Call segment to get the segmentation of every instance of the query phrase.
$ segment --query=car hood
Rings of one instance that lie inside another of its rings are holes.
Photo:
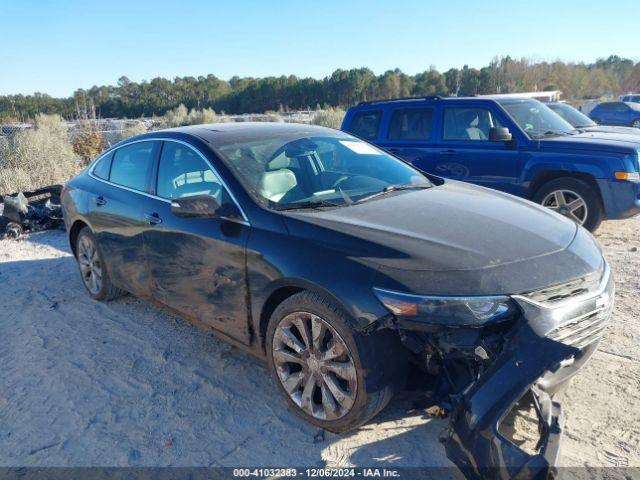
[[[576,238],[577,226],[567,219],[526,200],[484,188],[449,180],[442,185],[423,190],[398,192],[383,198],[347,207],[324,210],[286,212],[285,221],[290,234],[302,237],[376,268],[378,277],[377,287],[400,288],[417,293],[450,293],[454,290],[457,294],[518,293],[557,283],[589,273],[599,265],[599,260],[581,261],[566,253]],[[555,262],[557,266],[551,276],[545,268]]]
[[[591,133],[619,134],[632,135],[639,138],[635,141],[640,141],[640,129],[638,128],[619,126],[609,126],[600,125],[596,126],[581,127],[579,128],[582,132]]]
[[[640,147],[640,135],[603,131],[582,131],[573,135],[550,137],[544,139],[539,142],[541,146],[552,148],[560,148],[590,150],[614,151],[626,154],[635,153]]]

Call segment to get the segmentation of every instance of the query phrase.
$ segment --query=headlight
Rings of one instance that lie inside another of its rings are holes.
[[[508,296],[421,296],[392,291],[378,288],[373,288],[377,297],[390,312],[399,317],[435,324],[454,326],[465,326],[478,327],[488,323],[509,317],[518,310],[515,304]]]

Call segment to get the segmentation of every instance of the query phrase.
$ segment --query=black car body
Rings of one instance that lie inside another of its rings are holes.
[[[229,124],[195,126],[157,132],[129,139],[109,149],[66,186],[62,198],[67,231],[87,288],[94,298],[106,298],[121,289],[163,305],[267,360],[275,378],[280,380],[286,397],[309,421],[338,432],[359,425],[380,410],[403,378],[408,356],[434,378],[430,393],[435,402],[451,410],[452,420],[447,453],[470,476],[481,475],[484,467],[499,467],[494,476],[516,475],[524,469],[543,474],[554,465],[562,423],[559,404],[552,397],[594,352],[611,315],[614,285],[610,270],[591,234],[566,218],[523,199],[456,181],[424,176],[412,167],[345,133],[320,127],[278,124]],[[541,436],[537,452],[526,454],[499,431],[502,420],[527,394],[535,400]],[[317,329],[325,328],[323,351],[342,349],[341,365],[357,370],[357,377],[340,377],[340,387],[321,382],[329,367],[301,347],[305,335],[312,333],[315,346]],[[201,159],[212,172],[187,171],[164,182],[164,154],[176,165]],[[313,316],[302,327],[281,324],[298,308]],[[98,265],[102,282],[109,277],[111,290],[93,288],[90,270]],[[378,405],[350,418],[365,393]],[[300,371],[278,357],[307,354]],[[342,410],[340,391],[353,394],[339,419],[328,414]],[[165,184],[186,194],[182,197],[165,198]],[[285,383],[298,378],[315,378],[302,386]],[[83,241],[95,239],[95,252],[87,252]],[[144,162],[144,175],[135,174],[135,162]],[[314,323],[323,314],[340,322]],[[276,346],[292,341],[301,351]],[[100,259],[88,268],[87,257]]]

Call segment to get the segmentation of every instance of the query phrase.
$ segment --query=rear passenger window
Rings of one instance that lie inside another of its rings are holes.
[[[158,170],[157,187],[157,196],[168,199],[175,199],[197,195],[210,195],[216,197],[222,204],[222,189],[220,180],[205,161],[192,148],[173,142],[165,142],[163,147]]]
[[[158,142],[148,141],[144,141],[121,147],[115,151],[112,163],[110,177],[110,182],[136,190],[145,191],[148,175],[153,161],[155,148],[157,148]]]
[[[444,113],[443,140],[486,141],[489,139],[490,128],[501,126],[488,109],[482,108],[458,108],[445,108]]]
[[[96,164],[93,170],[94,175],[101,179],[108,180],[109,178],[109,173],[111,165],[111,159],[113,152],[110,153],[102,157]]]
[[[390,122],[388,136],[388,140],[429,140],[431,136],[431,132],[433,116],[433,109],[429,108],[424,108],[420,109],[408,109],[394,110]]]
[[[347,130],[348,132],[365,139],[374,139],[378,137],[378,133],[382,112],[380,111],[361,111],[355,113],[350,125]]]

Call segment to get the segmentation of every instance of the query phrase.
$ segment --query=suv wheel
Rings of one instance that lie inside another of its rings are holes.
[[[602,204],[598,193],[587,183],[581,180],[573,178],[560,178],[551,181],[542,186],[535,194],[533,200],[543,206],[551,209],[567,217],[590,231],[595,231],[600,224],[604,216]]]
[[[636,128],[640,128],[640,119],[637,119],[632,122],[632,127]]]
[[[76,255],[82,280],[85,287],[91,297],[97,300],[110,300],[119,297],[126,293],[112,284],[104,264],[103,257],[96,240],[91,231],[88,227],[85,227],[79,232],[76,243]]]
[[[288,403],[296,413],[315,425],[334,432],[343,432],[353,429],[369,420],[386,406],[396,391],[402,387],[406,376],[407,360],[406,352],[396,332],[385,329],[365,335],[352,331],[348,326],[346,316],[325,297],[311,292],[301,292],[290,297],[278,306],[271,317],[266,336],[268,362],[271,373]]]

